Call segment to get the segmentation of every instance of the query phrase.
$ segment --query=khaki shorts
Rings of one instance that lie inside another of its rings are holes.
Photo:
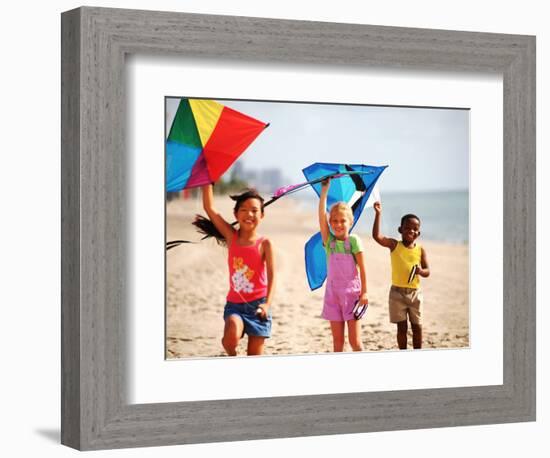
[[[407,314],[411,324],[422,324],[422,313],[423,295],[421,289],[399,287],[391,285],[389,296],[389,310],[390,322],[395,323],[407,320]]]

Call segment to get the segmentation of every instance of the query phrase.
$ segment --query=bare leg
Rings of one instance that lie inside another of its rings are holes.
[[[335,321],[330,321],[331,328],[333,340],[333,352],[342,352],[344,347],[345,322]]]
[[[264,347],[265,337],[257,336],[249,336],[248,338],[247,355],[251,356],[256,355],[262,355],[263,353]]]
[[[407,349],[407,321],[406,319],[403,321],[401,321],[397,323],[397,341],[399,349]]]
[[[225,320],[224,335],[222,339],[222,344],[224,348],[229,356],[236,356],[237,354],[236,350],[244,330],[244,325],[240,317],[236,315],[231,315]]]
[[[412,330],[413,336],[413,348],[416,349],[421,349],[422,347],[422,325],[420,324],[415,324],[411,323]]]
[[[363,347],[361,339],[361,325],[359,320],[353,320],[347,321],[348,327],[348,338],[350,345],[354,351],[362,351]]]

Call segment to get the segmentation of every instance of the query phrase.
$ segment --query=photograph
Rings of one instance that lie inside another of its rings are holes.
[[[318,354],[335,352],[466,349],[470,348],[470,259],[469,246],[470,110],[462,108],[366,105],[269,100],[232,100],[169,95],[165,99],[165,303],[165,358],[169,360],[231,356],[272,356]]]

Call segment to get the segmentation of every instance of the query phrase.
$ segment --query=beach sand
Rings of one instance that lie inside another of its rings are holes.
[[[265,355],[325,353],[333,350],[329,323],[320,317],[323,301],[324,287],[312,292],[308,287],[304,264],[304,243],[318,230],[315,213],[302,211],[299,204],[288,197],[266,208],[266,215],[257,232],[272,239],[275,250],[277,279],[272,309],[273,317],[272,337],[266,340]],[[227,261],[227,248],[218,246],[212,238],[196,244],[184,244],[167,251],[166,258],[166,339],[166,358],[212,357],[225,355],[221,342],[223,330],[223,309],[228,288]],[[423,335],[423,349],[469,347],[469,245],[457,245],[419,240],[427,253],[431,272],[430,277],[421,281],[424,294]],[[362,321],[362,338],[365,351],[396,350],[396,326],[388,321],[388,298],[391,276],[389,251],[375,243],[369,233],[358,233],[364,243],[369,301],[369,307]],[[201,238],[190,223],[196,213],[204,213],[199,199],[178,199],[167,203],[167,241],[182,239],[197,241]],[[233,202],[227,197],[217,198],[215,207],[231,222]],[[238,347],[240,356],[246,353],[246,336]],[[413,347],[409,328],[409,348]],[[346,342],[345,352],[352,350]],[[384,234],[394,237],[398,234]]]

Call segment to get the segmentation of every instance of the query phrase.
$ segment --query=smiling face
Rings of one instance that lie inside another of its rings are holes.
[[[256,198],[248,198],[239,204],[237,209],[234,213],[236,219],[239,224],[240,228],[248,231],[254,231],[263,217],[261,201]]]
[[[420,222],[418,218],[414,217],[410,217],[403,220],[402,225],[398,229],[402,236],[402,241],[406,244],[404,245],[409,245],[413,243],[417,239],[420,234]]]
[[[332,230],[336,238],[342,240],[346,239],[349,235],[349,232],[352,225],[352,221],[350,218],[349,212],[337,208],[330,211],[329,223]]]

